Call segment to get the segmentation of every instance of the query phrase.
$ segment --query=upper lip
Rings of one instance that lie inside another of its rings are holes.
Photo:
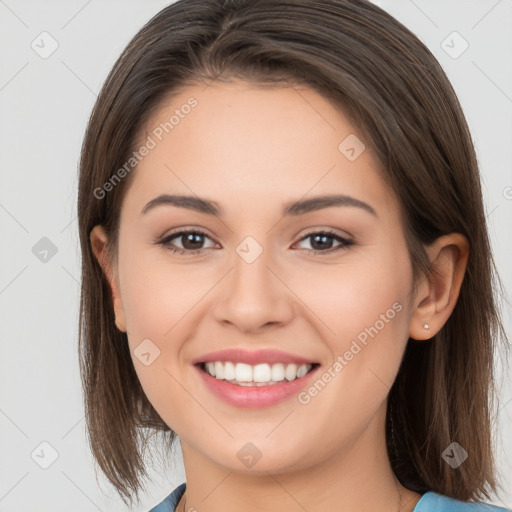
[[[193,364],[197,364],[206,362],[225,361],[229,361],[235,363],[245,363],[250,365],[254,365],[262,363],[267,363],[271,364],[276,363],[314,364],[317,363],[309,359],[282,351],[271,349],[251,351],[243,348],[231,348],[208,353],[198,357],[193,360]]]

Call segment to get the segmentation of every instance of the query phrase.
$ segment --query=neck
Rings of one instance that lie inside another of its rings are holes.
[[[242,510],[249,512],[255,511],[280,512],[284,510],[307,510],[311,512],[326,510],[361,512],[369,510],[378,510],[384,512],[411,512],[422,495],[407,489],[400,484],[393,473],[387,453],[383,425],[385,405],[357,439],[331,453],[321,461],[299,470],[261,471],[241,474],[234,469],[219,465],[184,441],[181,442],[187,485],[186,494],[178,506],[177,511],[230,512]]]

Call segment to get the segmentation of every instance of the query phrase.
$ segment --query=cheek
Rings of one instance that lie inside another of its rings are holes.
[[[406,261],[397,262],[396,266],[386,259],[380,258],[380,265],[365,264],[326,269],[324,274],[316,271],[315,280],[302,280],[302,288],[296,292],[319,317],[315,322],[331,354],[316,382],[299,396],[300,410],[305,417],[316,417],[319,431],[313,432],[329,441],[334,446],[361,431],[383,404],[397,374],[408,337],[408,313],[409,271]],[[324,428],[326,424],[333,427]]]
[[[335,378],[325,375],[327,381],[334,383],[326,386],[316,405],[330,403],[330,411],[360,410],[361,417],[378,407],[384,399],[396,376],[408,338],[410,302],[410,291],[412,284],[412,274],[407,250],[397,253],[396,246],[373,252],[366,258],[355,255],[345,259],[344,264],[319,267],[312,273],[303,273],[300,279],[295,279],[293,288],[307,306],[301,311],[313,318],[321,337],[330,350],[330,359],[325,364]],[[308,311],[314,311],[314,317]],[[337,367],[332,366],[338,360]]]
[[[338,265],[316,265],[312,271],[294,269],[288,270],[284,280],[302,301],[302,314],[306,316],[320,328],[322,336],[330,340],[330,347],[338,353],[342,353],[349,348],[351,340],[358,339],[364,341],[378,336],[383,346],[400,338],[408,332],[408,313],[410,289],[412,285],[412,275],[407,251],[399,256],[390,248],[383,247],[381,251],[375,251],[366,255],[356,254],[348,256]]]
[[[190,282],[190,273],[163,266],[151,264],[147,261],[133,259],[124,269],[127,277],[123,283],[123,303],[125,310],[129,346],[135,370],[147,398],[166,423],[175,431],[183,432],[187,423],[185,411],[191,410],[195,405],[193,398],[194,390],[187,384],[183,388],[183,368],[180,349],[193,334],[196,324],[193,313],[194,306],[205,292],[205,286],[200,286]],[[145,359],[137,356],[145,353],[151,354]],[[185,388],[192,394],[186,393]]]
[[[181,423],[186,416],[175,411],[185,411],[197,406],[193,399],[182,387],[184,366],[181,357],[181,349],[188,339],[193,338],[199,323],[196,315],[201,311],[204,315],[204,297],[217,280],[215,272],[200,265],[170,264],[166,253],[159,248],[148,250],[125,243],[119,264],[122,300],[125,313],[129,345],[134,367],[146,396],[168,425],[179,431]],[[149,358],[136,356],[149,352]],[[194,390],[187,386],[192,395]]]
[[[130,255],[125,257],[120,265],[122,288],[122,297],[126,318],[127,328],[134,341],[140,338],[153,338],[161,343],[165,340],[175,336],[175,327],[182,324],[194,307],[215,281],[211,271],[207,271],[204,267],[184,264],[170,264],[168,255],[159,247],[144,250],[134,247],[132,252],[128,246],[125,252]]]

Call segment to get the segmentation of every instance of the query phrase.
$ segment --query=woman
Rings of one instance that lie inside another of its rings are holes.
[[[131,41],[109,75],[94,108],[84,142],[80,172],[78,211],[83,262],[81,312],[81,363],[91,447],[98,464],[126,502],[137,497],[145,471],[143,447],[151,434],[162,432],[169,450],[176,436],[180,439],[187,481],[152,511],[307,510],[396,511],[499,510],[476,502],[497,489],[491,443],[489,391],[493,382],[493,351],[498,332],[503,334],[493,287],[494,268],[485,221],[477,162],[465,119],[449,81],[430,51],[408,30],[382,10],[366,1],[328,0],[181,0],[160,11]]]

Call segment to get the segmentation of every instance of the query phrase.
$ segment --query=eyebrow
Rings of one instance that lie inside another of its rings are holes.
[[[323,195],[304,200],[300,200],[285,204],[282,213],[283,216],[296,216],[330,207],[356,207],[366,211],[376,217],[378,216],[374,208],[368,204],[358,199],[345,195]],[[211,215],[222,216],[224,211],[216,202],[194,196],[174,195],[162,194],[148,202],[144,207],[141,214],[145,214],[158,206],[167,205],[184,208]]]

